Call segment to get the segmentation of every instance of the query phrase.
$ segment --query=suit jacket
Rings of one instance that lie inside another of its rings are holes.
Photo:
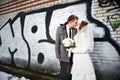
[[[68,62],[70,62],[70,57],[69,59],[68,54],[66,50],[66,49],[61,43],[64,39],[68,37],[66,27],[66,25],[61,25],[57,28],[56,37],[55,48],[56,56],[57,58],[61,58],[61,61]],[[72,29],[72,36],[73,38],[76,33],[78,31],[76,29]]]

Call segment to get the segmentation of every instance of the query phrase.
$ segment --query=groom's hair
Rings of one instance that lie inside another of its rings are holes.
[[[79,18],[75,15],[70,15],[67,20],[67,23],[71,21],[74,21],[76,18],[78,21]]]

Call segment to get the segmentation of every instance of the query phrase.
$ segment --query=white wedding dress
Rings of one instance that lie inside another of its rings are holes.
[[[72,80],[96,80],[96,78],[93,65],[90,57],[89,53],[93,51],[93,44],[94,46],[93,39],[93,28],[90,24],[84,27],[75,35],[74,39],[76,44],[76,48],[75,48],[71,51],[74,53],[73,56],[73,64],[71,72],[72,76]]]

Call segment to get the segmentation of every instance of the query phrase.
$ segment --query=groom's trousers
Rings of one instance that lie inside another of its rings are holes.
[[[61,68],[60,73],[60,79],[63,80],[72,80],[71,67],[72,69],[73,60],[72,62],[73,54],[74,53],[71,53],[70,62],[65,62],[61,61],[60,64]]]
[[[72,77],[71,72],[71,68],[72,66],[70,62],[65,62],[61,61],[60,64],[61,68],[60,73],[60,77],[59,75],[60,79],[61,80],[71,80]]]

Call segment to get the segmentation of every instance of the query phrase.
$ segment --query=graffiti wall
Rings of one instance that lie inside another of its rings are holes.
[[[94,28],[94,42],[95,40],[94,48],[94,52],[90,54],[91,58],[93,62],[98,80],[116,80],[120,79],[119,75],[120,75],[120,47],[119,42],[111,37],[111,31],[109,27],[112,27],[105,22],[98,20],[94,15],[93,17],[92,8],[92,1],[90,0],[85,1],[85,0],[81,1],[83,0],[71,3],[56,5],[55,5],[51,7],[25,12],[21,12],[17,14],[13,19],[9,18],[9,20],[4,24],[0,28],[0,62],[2,63],[11,65],[15,67],[26,69],[30,69],[41,72],[43,70],[45,73],[47,70],[51,70],[51,75],[55,70],[56,74],[58,72],[60,68],[59,63],[56,58],[55,51],[55,40],[56,30],[59,25],[65,22],[69,15],[74,14],[78,16],[79,18],[79,22],[82,20],[87,20]]]

